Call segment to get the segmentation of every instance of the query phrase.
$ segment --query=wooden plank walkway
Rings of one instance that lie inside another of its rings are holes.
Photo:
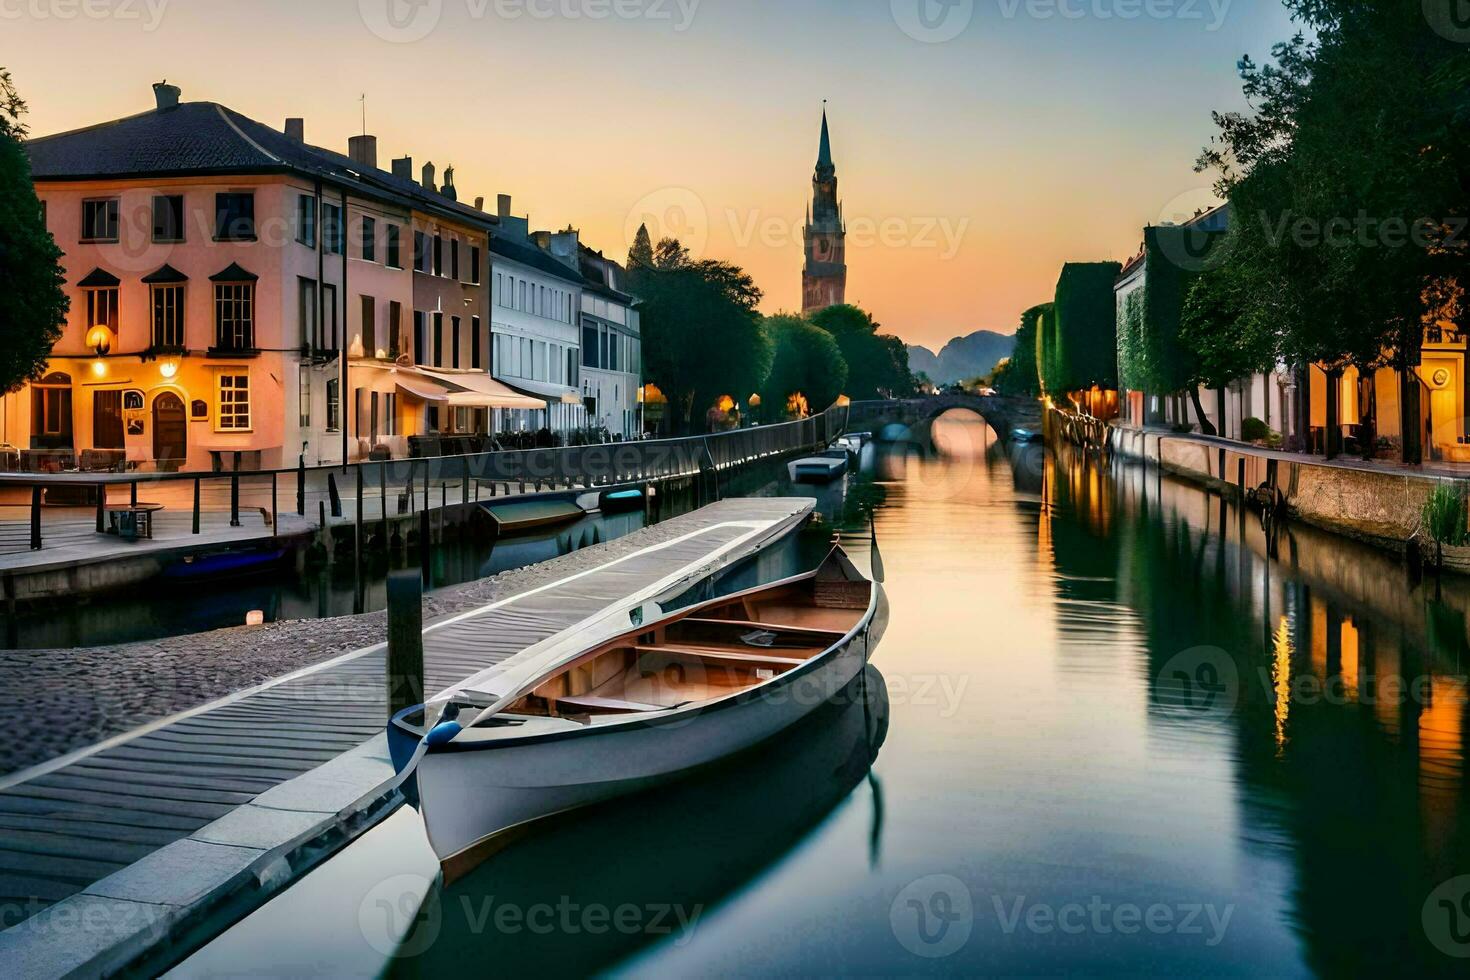
[[[187,837],[281,783],[307,772],[381,733],[386,720],[385,651],[380,645],[281,679],[253,691],[0,780],[0,904],[33,913],[77,893],[164,846]],[[436,692],[651,589],[655,584],[699,568],[723,548],[755,534],[765,540],[810,514],[811,500],[769,498],[725,501],[637,534],[657,543],[555,582],[428,626],[425,631],[426,688]]]

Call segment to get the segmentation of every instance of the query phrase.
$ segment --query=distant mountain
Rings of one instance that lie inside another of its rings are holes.
[[[1000,361],[1010,357],[1014,350],[1015,340],[1013,336],[983,330],[952,340],[938,355],[923,346],[909,346],[910,370],[925,373],[935,384],[945,385],[989,374]]]

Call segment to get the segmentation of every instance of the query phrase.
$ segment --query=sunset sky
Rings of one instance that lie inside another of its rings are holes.
[[[849,300],[870,308],[890,332],[931,347],[978,328],[1011,332],[1022,309],[1049,298],[1063,260],[1126,259],[1138,246],[1141,227],[1211,202],[1208,178],[1191,165],[1212,134],[1211,109],[1241,107],[1235,61],[1246,52],[1260,59],[1294,28],[1273,0],[309,0],[0,0],[0,57],[31,107],[31,133],[45,135],[151,109],[150,83],[165,78],[183,87],[184,99],[216,101],[279,128],[286,116],[305,116],[308,141],[341,150],[362,127],[360,95],[367,93],[367,130],[379,137],[381,166],[396,155],[455,167],[461,200],[510,192],[536,228],[579,226],[587,243],[621,259],[639,220],[750,270],[766,293],[769,313],[800,305],[801,226],[816,157],[822,98],[829,99],[834,149],[849,228]],[[927,22],[913,16],[918,3],[930,4]]]

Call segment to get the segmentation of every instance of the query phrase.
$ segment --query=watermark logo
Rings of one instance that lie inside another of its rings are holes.
[[[369,890],[359,905],[358,922],[360,933],[372,948],[381,955],[399,958],[417,957],[428,951],[438,939],[442,926],[442,911],[438,902],[425,902],[425,896],[431,892],[432,883],[422,875],[404,874],[385,879]]]
[[[1238,704],[1241,692],[1240,673],[1234,660],[1223,648],[1203,646],[1185,651],[1170,659],[1158,673],[1155,686],[1155,701],[1162,711],[1183,717],[1220,716],[1232,714]]]
[[[359,0],[359,9],[363,22],[374,35],[390,43],[413,43],[424,39],[438,27],[443,11],[443,0]]]
[[[1152,904],[1145,907],[1132,902],[1112,902],[1093,895],[1087,902],[1075,901],[1059,905],[1029,901],[1026,896],[1011,897],[992,895],[992,905],[1002,933],[1008,936],[1023,932],[1035,935],[1101,936],[1170,935],[1201,938],[1207,948],[1215,948],[1224,941],[1235,910],[1233,903],[1222,907],[1207,903]]]
[[[1434,31],[1446,39],[1459,43],[1470,43],[1470,0],[1423,0],[1423,9],[1426,19]]]
[[[975,10],[975,0],[890,0],[891,11],[895,22],[904,33],[915,41],[930,44],[944,43],[954,39],[964,32],[972,21]]]
[[[1422,909],[1422,924],[1427,937],[1435,948],[1449,957],[1464,959],[1470,958],[1470,874],[1445,881],[1429,895]]]
[[[1047,21],[1059,19],[1074,21],[1089,19],[1103,21],[1117,20],[1130,21],[1145,19],[1162,21],[1203,22],[1206,32],[1217,32],[1224,26],[1234,0],[998,0],[1002,16],[1009,21],[1023,14],[1029,19]]]
[[[671,187],[658,190],[646,195],[633,205],[626,218],[624,229],[625,240],[631,247],[640,226],[645,226],[654,245],[665,239],[677,239],[695,260],[701,258],[708,245],[710,234],[709,214],[704,202],[693,190],[681,187]]]
[[[894,936],[905,949],[917,956],[932,959],[948,957],[961,950],[969,940],[974,925],[974,913],[971,893],[963,881],[951,875],[942,874],[928,876],[913,882],[903,889],[894,900],[890,909],[890,923]]]
[[[1212,188],[1202,187],[1177,195],[1161,209],[1156,225],[1155,239],[1161,255],[1175,267],[1187,272],[1202,273],[1219,267],[1225,263],[1228,251],[1224,220],[1214,218],[1202,220],[1205,214],[1218,206],[1219,202]]]

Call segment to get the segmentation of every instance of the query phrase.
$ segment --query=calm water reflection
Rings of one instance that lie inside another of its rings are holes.
[[[948,459],[890,453],[867,460],[867,478],[823,493],[822,509],[861,542],[862,507],[875,505],[894,616],[863,697],[837,707],[758,753],[672,790],[592,811],[522,842],[447,893],[430,884],[433,865],[414,814],[404,811],[181,967],[180,975],[504,972],[983,974],[1465,974],[1441,949],[1470,952],[1470,887],[1434,890],[1470,870],[1466,758],[1466,585],[1411,582],[1395,560],[1301,527],[1269,547],[1258,520],[1146,470],[1053,459],[1036,447],[1011,458],[985,453],[984,427],[954,423],[938,432]],[[566,908],[549,933],[535,931],[537,910]],[[666,907],[670,931],[650,928],[651,908]]]

